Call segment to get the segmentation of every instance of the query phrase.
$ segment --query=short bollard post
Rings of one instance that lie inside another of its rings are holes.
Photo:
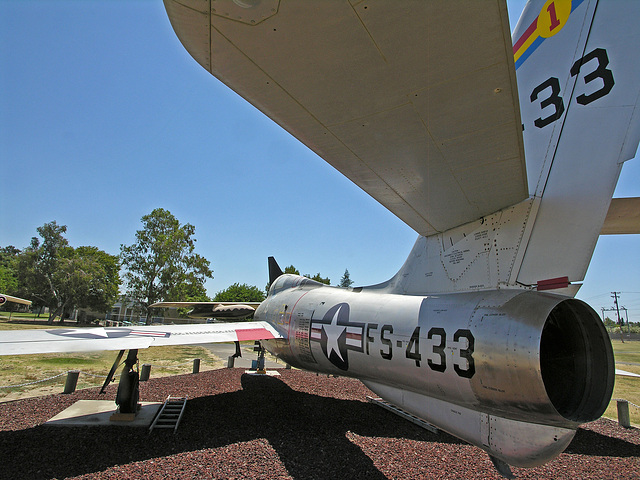
[[[285,367],[285,369],[291,369],[291,365],[287,363]]]
[[[140,375],[140,381],[148,381],[150,377],[151,364],[143,364],[142,367]]]
[[[629,406],[628,401],[621,399],[617,399],[617,405],[618,419],[619,425],[625,428],[631,428],[630,419]]]
[[[234,368],[235,360],[235,356],[231,355],[233,356],[229,356],[228,359],[227,368]]]
[[[79,376],[80,370],[70,370],[68,372],[63,393],[66,394],[70,394],[74,392],[76,388]]]
[[[201,359],[197,358],[193,360],[193,369],[192,373],[194,374],[199,373],[200,365],[200,360]]]

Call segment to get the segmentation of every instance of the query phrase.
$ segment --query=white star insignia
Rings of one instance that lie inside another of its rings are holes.
[[[331,324],[323,324],[322,328],[327,336],[327,358],[330,358],[332,351],[336,352],[337,355],[343,363],[345,361],[342,356],[338,344],[338,340],[339,338],[345,330],[347,326],[341,326],[337,324],[338,315],[341,309],[338,309],[335,313],[332,319]]]

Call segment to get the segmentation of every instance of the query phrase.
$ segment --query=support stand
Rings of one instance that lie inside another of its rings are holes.
[[[258,352],[258,357],[255,365],[255,369],[257,374],[266,374],[265,359],[265,350],[259,341],[255,341],[254,351]]]
[[[126,414],[134,417],[139,409],[139,375],[137,367],[138,361],[137,355],[138,349],[131,349],[128,354],[121,374],[115,402],[118,407],[116,415],[121,415]],[[104,383],[100,392],[101,394],[105,393],[105,389],[111,382],[116,371],[124,354],[124,350],[121,350],[118,355]],[[120,420],[127,420],[124,418],[117,418]]]

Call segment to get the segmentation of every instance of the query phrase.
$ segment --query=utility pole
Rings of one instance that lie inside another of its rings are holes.
[[[624,343],[623,332],[623,328],[622,330],[623,323],[620,317],[619,309],[618,304],[618,295],[622,292],[611,292],[612,294],[612,298],[614,298],[614,304],[616,309],[617,315],[617,322],[620,329],[621,335],[621,339],[622,343]]]
[[[621,309],[624,310],[626,319],[627,326],[628,332],[628,336],[630,339],[630,327],[628,317],[628,311],[626,307],[624,306],[622,306]]]

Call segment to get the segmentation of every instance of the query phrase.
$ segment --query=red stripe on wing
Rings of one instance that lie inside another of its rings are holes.
[[[265,339],[271,339],[275,338],[273,334],[268,330],[264,328],[256,328],[254,329],[241,329],[235,330],[239,341],[258,340]]]

